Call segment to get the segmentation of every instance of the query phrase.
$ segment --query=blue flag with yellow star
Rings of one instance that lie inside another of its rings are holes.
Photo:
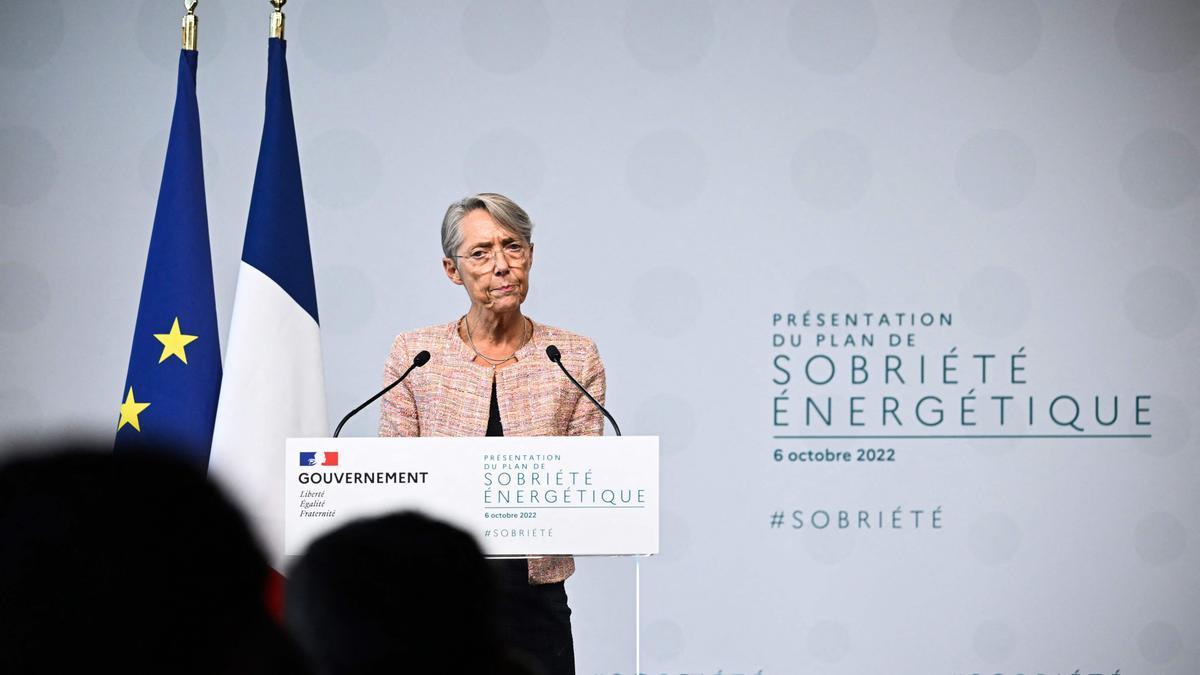
[[[206,206],[196,88],[197,51],[181,50],[174,112],[145,271],[125,385],[122,391],[115,445],[116,451],[148,446],[177,454],[202,466],[207,466],[222,374]]]

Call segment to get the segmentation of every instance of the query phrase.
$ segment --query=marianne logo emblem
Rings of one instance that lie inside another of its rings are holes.
[[[338,452],[299,452],[300,466],[338,466]]]

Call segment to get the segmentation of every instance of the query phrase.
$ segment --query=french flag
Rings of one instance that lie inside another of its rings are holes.
[[[289,437],[320,437],[329,436],[316,293],[286,63],[286,43],[276,37],[270,39],[265,119],[227,346],[209,464],[210,473],[246,512],[276,571],[283,569],[283,514],[285,439]]]
[[[300,466],[338,466],[338,452],[300,452]]]

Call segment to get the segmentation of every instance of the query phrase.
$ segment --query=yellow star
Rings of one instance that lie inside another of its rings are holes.
[[[151,405],[150,403],[140,402],[136,402],[132,388],[130,387],[125,400],[120,407],[120,418],[118,432],[125,424],[130,424],[135,430],[140,432],[140,428],[138,415]]]
[[[165,334],[156,334],[154,335],[164,346],[159,362],[161,363],[171,356],[177,356],[184,364],[188,364],[184,347],[199,337],[192,335],[182,334],[180,329],[178,316],[176,317],[169,333]]]

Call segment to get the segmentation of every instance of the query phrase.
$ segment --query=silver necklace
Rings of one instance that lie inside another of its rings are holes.
[[[466,314],[461,318],[465,325],[469,345],[476,356],[483,359],[492,365],[493,371],[501,364],[513,359],[516,353],[525,345],[529,338],[530,334],[529,320],[525,317],[523,337],[521,344],[512,354],[505,358],[497,360],[484,355],[478,350],[474,344]]]

